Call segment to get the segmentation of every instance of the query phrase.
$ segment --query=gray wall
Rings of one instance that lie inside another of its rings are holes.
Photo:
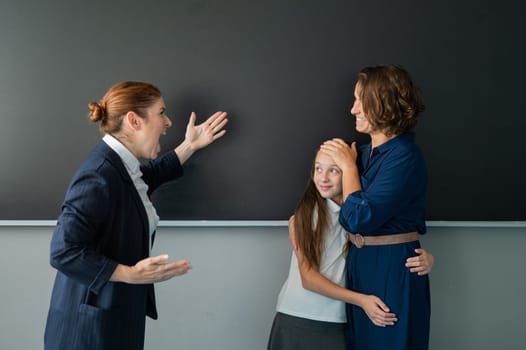
[[[196,349],[253,350],[264,349],[272,320],[277,295],[287,273],[290,251],[285,227],[160,227],[154,253],[168,253],[173,258],[189,258],[194,267],[190,274],[156,285],[160,320],[147,322],[146,349]],[[526,293],[525,266],[526,228],[519,225],[510,227],[430,227],[428,235],[423,238],[424,245],[436,255],[436,266],[431,276],[432,296],[432,321],[431,350],[479,349],[526,349],[526,307],[522,299]],[[0,313],[0,349],[41,349],[46,315],[54,273],[48,263],[48,247],[53,227],[39,226],[0,226],[0,298],[2,302]]]

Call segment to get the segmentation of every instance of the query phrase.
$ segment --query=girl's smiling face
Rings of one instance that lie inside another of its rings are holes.
[[[340,168],[335,163],[331,157],[321,152],[318,152],[314,164],[313,181],[317,189],[322,197],[325,198],[331,199],[338,204],[341,205],[342,199],[342,173]]]

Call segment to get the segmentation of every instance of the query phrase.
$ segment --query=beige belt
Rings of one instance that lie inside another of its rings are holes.
[[[376,245],[384,245],[405,243],[415,241],[419,239],[419,234],[416,232],[411,232],[407,233],[395,234],[390,235],[370,236],[363,236],[359,233],[355,234],[349,233],[349,239],[353,245],[358,248],[362,248],[363,246]]]

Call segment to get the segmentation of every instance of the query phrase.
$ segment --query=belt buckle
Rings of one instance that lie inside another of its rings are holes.
[[[353,244],[358,248],[362,248],[365,244],[365,239],[361,234],[357,233],[355,234],[354,235],[354,240]]]

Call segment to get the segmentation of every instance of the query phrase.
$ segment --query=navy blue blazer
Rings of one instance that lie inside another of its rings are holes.
[[[132,265],[149,256],[149,227],[146,211],[138,193],[120,157],[104,141],[100,141],[72,178],[51,241],[50,263],[57,271],[46,326],[44,340],[46,350],[130,349],[144,349],[145,315],[157,319],[153,284],[135,285],[108,281],[118,264]],[[143,179],[149,188],[149,194],[165,182],[182,176],[183,169],[175,153],[171,151],[142,166]]]

